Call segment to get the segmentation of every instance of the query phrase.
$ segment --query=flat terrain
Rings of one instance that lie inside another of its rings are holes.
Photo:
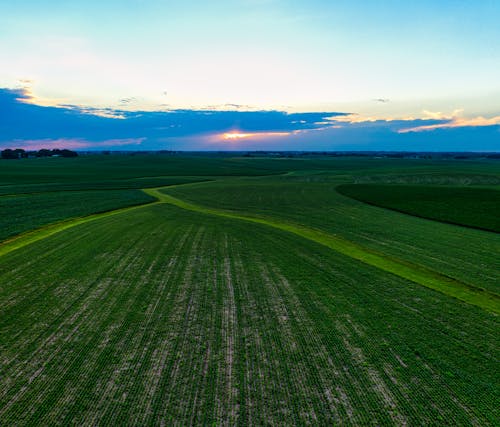
[[[294,175],[276,178],[232,180],[175,187],[165,191],[177,198],[210,207],[215,207],[229,211],[258,215],[274,218],[311,227],[356,243],[368,249],[384,253],[396,258],[421,265],[472,285],[500,293],[500,270],[498,266],[498,254],[500,246],[500,234],[428,220],[372,206],[342,195],[337,190],[337,184],[345,182],[346,177]]]
[[[0,241],[14,235],[63,220],[111,210],[123,207],[147,203],[156,200],[139,190],[111,190],[106,192],[98,191],[63,191],[47,193],[24,194],[0,197]]]
[[[337,186],[338,191],[342,194],[364,202],[421,217],[491,231],[500,232],[500,191],[494,189],[461,187],[406,185],[396,185],[353,184]]]
[[[184,158],[164,156],[104,156],[92,158],[0,162],[20,179],[1,183],[12,187],[39,185],[36,169],[54,174],[43,183],[49,191],[0,197],[0,211],[12,212],[17,222],[2,218],[2,230],[32,231],[0,246],[0,425],[338,425],[498,425],[500,421],[499,323],[500,303],[500,234],[423,218],[371,205],[338,193],[337,186],[356,183],[442,185],[472,192],[484,187],[497,191],[500,168],[496,162],[366,159]],[[147,175],[143,193],[135,185],[146,170],[158,176]],[[98,184],[100,178],[104,189],[89,191],[88,182]],[[38,205],[43,220],[37,223],[32,212]],[[129,189],[116,190],[118,183],[130,182]],[[86,175],[93,167],[100,175]]]

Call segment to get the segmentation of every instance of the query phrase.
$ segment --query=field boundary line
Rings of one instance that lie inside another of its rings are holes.
[[[478,230],[490,233],[500,234],[500,232],[493,229],[488,228],[479,226],[463,224],[464,223],[454,222],[450,220],[440,219],[430,217],[408,211],[398,208],[386,206],[381,205],[374,202],[363,200],[354,196],[344,193],[341,188],[347,185],[359,185],[357,184],[340,184],[335,187],[336,192],[342,196],[347,198],[370,206],[389,211],[400,213],[408,216],[426,220],[431,221],[437,222],[449,225],[463,227],[467,229]],[[362,184],[365,185],[371,185],[369,184]],[[488,187],[483,189],[489,189]]]
[[[382,253],[374,251],[340,237],[319,230],[288,222],[279,221],[273,218],[247,215],[199,205],[176,198],[160,191],[162,189],[167,190],[175,186],[143,189],[145,193],[156,198],[159,203],[167,203],[184,209],[222,217],[256,223],[269,226],[292,233],[327,247],[342,254],[405,279],[500,315],[500,296],[490,291],[473,286],[437,272],[426,267],[388,256]]]
[[[92,214],[85,216],[75,217],[50,224],[15,235],[0,243],[0,257],[6,254],[40,240],[75,226],[105,217],[161,203],[161,201],[153,201],[142,203],[137,205],[114,209]],[[164,188],[207,183],[215,181],[213,180],[204,180],[170,185],[157,188]],[[123,189],[126,190],[133,190],[146,192],[145,189],[136,188],[132,189]],[[99,191],[115,191],[112,189],[103,189]],[[0,197],[14,197],[11,195],[0,195]],[[31,194],[45,194],[41,192],[39,193],[28,193]]]
[[[50,224],[43,227],[19,234],[1,243],[0,244],[0,257],[16,250],[60,232],[78,225],[96,220],[101,218],[123,213],[128,211],[158,204],[162,202],[156,201],[152,201],[137,205],[120,208],[103,212],[93,214],[86,216],[73,218]]]

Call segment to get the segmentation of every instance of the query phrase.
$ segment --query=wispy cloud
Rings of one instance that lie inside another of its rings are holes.
[[[122,105],[129,105],[137,101],[138,100],[134,97],[129,97],[127,98],[123,98],[119,100],[119,103]]]
[[[356,114],[345,114],[347,115],[339,116],[327,117],[326,119],[332,122],[341,123],[347,123],[351,124],[362,123],[387,122],[400,121],[414,121],[419,119],[412,117],[387,117],[367,116]]]
[[[422,117],[423,119],[444,120],[450,120],[456,117],[457,117],[461,116],[464,111],[464,109],[460,108],[462,109],[456,109],[454,110],[450,113],[449,114],[438,111],[438,112],[429,111],[424,109],[422,112],[423,116]]]
[[[500,125],[500,116],[496,116],[488,118],[482,116],[470,117],[463,117],[462,114],[464,110],[462,109],[456,109],[449,115],[438,112],[432,112],[424,110],[425,117],[435,120],[439,120],[444,122],[438,123],[411,127],[398,130],[399,133],[423,132],[427,131],[431,131],[439,129],[462,128],[465,127],[479,127]]]
[[[327,117],[326,120],[337,123],[347,123],[351,124],[354,123],[375,122],[379,120],[380,120],[380,118],[374,117],[364,116],[356,114],[349,114],[339,117]]]

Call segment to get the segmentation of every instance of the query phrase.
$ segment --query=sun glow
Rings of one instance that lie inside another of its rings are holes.
[[[234,141],[247,138],[258,138],[275,137],[286,136],[290,135],[290,132],[267,132],[245,133],[233,131],[226,133],[222,134],[222,139],[227,140]]]
[[[257,135],[254,133],[246,133],[232,132],[228,132],[230,133],[225,133],[223,134],[223,138],[229,140],[236,140],[251,137]]]

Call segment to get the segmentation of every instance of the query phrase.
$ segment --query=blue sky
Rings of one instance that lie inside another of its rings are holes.
[[[126,147],[129,140],[131,149],[239,149],[385,149],[498,149],[500,145],[500,24],[500,2],[491,0],[465,1],[296,1],[290,0],[190,1],[176,2],[155,0],[47,1],[0,2],[0,84],[2,100],[0,146],[72,143],[89,149]],[[51,117],[52,129],[32,122],[35,111]],[[294,114],[311,113],[302,125]],[[80,124],[69,127],[68,117]]]

